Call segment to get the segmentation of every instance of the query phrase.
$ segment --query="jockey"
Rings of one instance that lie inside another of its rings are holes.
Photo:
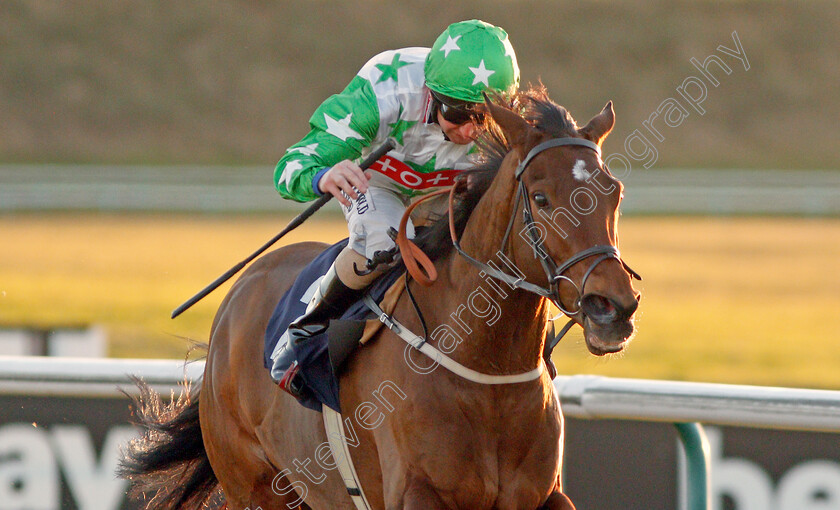
[[[354,269],[354,264],[361,269],[376,253],[393,249],[394,242],[389,235],[389,228],[397,229],[402,215],[412,198],[453,183],[457,173],[474,165],[472,155],[484,91],[513,94],[519,85],[519,71],[516,57],[505,30],[478,20],[469,20],[450,25],[436,40],[432,48],[412,47],[380,53],[367,62],[344,90],[324,101],[310,118],[311,131],[299,142],[288,149],[276,166],[274,177],[276,188],[283,198],[304,202],[329,192],[342,204],[349,231],[349,243],[323,278],[305,313],[288,327],[285,350],[274,361],[272,376],[283,389],[300,397],[300,382],[296,381],[297,367],[289,344],[302,342],[324,331],[330,320],[340,316],[382,272],[382,267],[361,277]],[[364,172],[356,163],[390,139],[395,148]],[[406,232],[409,239],[415,235],[410,221]]]

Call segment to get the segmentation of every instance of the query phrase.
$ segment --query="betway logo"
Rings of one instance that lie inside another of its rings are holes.
[[[68,490],[79,510],[116,510],[122,506],[129,482],[115,477],[115,471],[120,455],[120,448],[139,434],[134,427],[126,426],[115,426],[108,430],[98,461],[88,428],[81,425],[55,425],[45,429],[32,424],[14,423],[0,427],[0,510],[58,510],[63,508],[61,498],[62,478],[66,481]]]
[[[807,460],[789,468],[781,474],[775,485],[769,472],[750,459],[725,457],[723,449],[723,431],[715,427],[704,427],[710,444],[711,464],[711,510],[722,510],[726,508],[737,510],[830,510],[840,508],[840,464],[836,460],[822,459]],[[679,509],[686,509],[686,487],[680,483],[678,490]],[[684,457],[680,455],[678,480],[685,480]]]
[[[450,169],[427,173],[422,173],[415,170],[403,162],[390,156],[386,155],[379,159],[372,165],[369,168],[384,175],[402,185],[412,189],[425,189],[435,187],[441,187],[454,184],[454,177],[460,173],[460,171]]]

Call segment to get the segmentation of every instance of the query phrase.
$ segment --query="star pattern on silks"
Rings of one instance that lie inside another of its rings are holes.
[[[475,77],[472,83],[474,85],[478,83],[483,83],[487,87],[489,87],[489,77],[497,71],[493,70],[489,70],[485,67],[485,63],[483,59],[482,59],[478,67],[469,67],[470,71],[474,72]]]
[[[437,163],[437,154],[433,154],[431,158],[425,163],[421,166],[423,167],[432,170],[437,170],[439,169]]]
[[[317,155],[316,150],[318,146],[318,142],[312,144],[304,146],[296,147],[291,148],[286,151],[289,153],[294,152],[298,152],[304,155],[308,156],[312,156]]]
[[[402,105],[400,105],[400,109],[397,121],[394,123],[390,123],[389,126],[391,129],[391,135],[400,145],[404,145],[404,133],[413,126],[419,122],[417,121],[409,121],[401,119],[403,111]]]
[[[345,141],[349,138],[363,139],[362,136],[350,127],[350,123],[352,116],[351,112],[347,116],[340,120],[334,119],[324,112],[324,116],[326,124],[326,132],[338,138],[343,141]]]
[[[505,51],[505,56],[506,56],[512,59],[512,60],[515,59],[515,54],[512,46],[507,39],[504,43]]]
[[[377,64],[374,66],[382,72],[382,73],[376,83],[380,83],[389,79],[393,79],[394,81],[398,81],[398,70],[402,67],[410,64],[407,62],[400,61],[400,54],[396,53],[394,56],[390,65],[386,64]]]
[[[283,173],[279,183],[284,183],[287,187],[287,189],[291,179],[295,171],[300,170],[303,166],[299,160],[292,160],[287,163],[284,167]]]
[[[439,51],[443,51],[445,55],[444,54],[444,58],[448,57],[449,53],[456,50],[460,51],[462,49],[458,46],[457,41],[462,37],[459,35],[454,38],[448,35],[446,43],[441,47]]]

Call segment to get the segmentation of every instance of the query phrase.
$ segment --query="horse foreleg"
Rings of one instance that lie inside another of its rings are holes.
[[[549,497],[545,504],[541,508],[540,510],[575,510],[575,506],[567,496],[560,492],[554,492]]]

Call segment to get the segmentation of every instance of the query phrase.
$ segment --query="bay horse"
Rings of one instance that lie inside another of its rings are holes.
[[[640,295],[632,286],[631,272],[618,255],[618,209],[623,185],[612,177],[600,158],[600,146],[616,122],[611,102],[580,129],[566,109],[552,102],[543,87],[533,87],[506,105],[487,100],[488,113],[480,152],[484,161],[457,185],[449,214],[452,228],[445,217],[417,236],[417,245],[433,258],[438,278],[427,287],[405,279],[408,290],[397,299],[392,315],[413,332],[434,331],[426,340],[462,365],[492,377],[538,371],[538,378],[514,384],[477,384],[435,365],[384,327],[350,356],[340,378],[340,399],[353,463],[370,506],[376,510],[465,509],[574,509],[561,488],[563,418],[543,356],[551,300],[583,327],[586,345],[595,356],[621,351],[634,333],[634,319]],[[131,446],[123,463],[123,475],[139,483],[136,489],[150,495],[149,509],[197,509],[219,499],[219,489],[229,510],[282,508],[355,509],[329,452],[321,414],[305,408],[275,386],[263,364],[263,338],[271,312],[300,270],[326,247],[312,242],[284,246],[256,260],[231,287],[214,320],[199,398],[187,394],[167,408],[147,392],[137,413],[149,432]]]

